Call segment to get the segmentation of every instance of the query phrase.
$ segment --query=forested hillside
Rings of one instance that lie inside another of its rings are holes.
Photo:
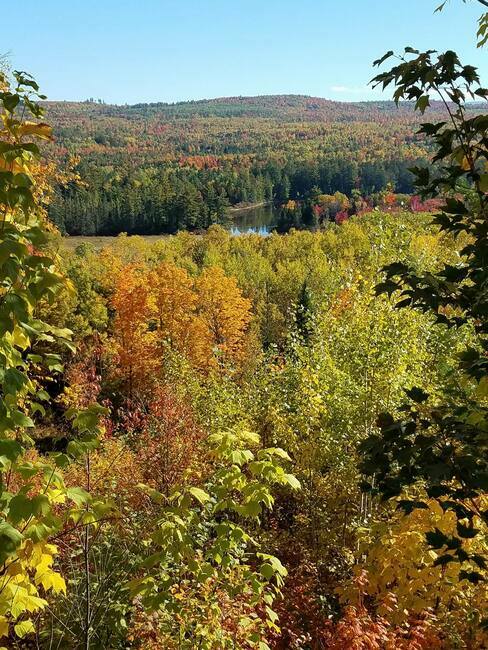
[[[340,192],[350,198],[353,192],[366,198],[389,187],[396,193],[413,194],[413,177],[407,168],[427,160],[429,146],[424,137],[416,134],[420,119],[408,101],[397,107],[393,102],[341,103],[301,96],[272,96],[249,98],[230,98],[174,104],[152,104],[129,106],[111,106],[93,102],[79,103],[47,103],[47,117],[54,127],[55,141],[50,149],[51,156],[65,164],[75,157],[74,167],[82,181],[58,188],[57,197],[50,208],[50,216],[62,231],[71,234],[116,234],[120,232],[154,234],[206,228],[211,224],[228,222],[228,206],[267,201],[283,204],[290,199],[317,204],[316,197]],[[445,116],[445,106],[434,100],[432,110],[439,119]]]

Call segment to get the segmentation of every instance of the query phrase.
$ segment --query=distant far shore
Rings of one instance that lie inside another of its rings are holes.
[[[260,207],[266,206],[268,205],[272,205],[272,201],[264,201],[260,202],[252,203],[246,202],[242,202],[233,206],[229,206],[229,213],[237,212],[254,209]]]

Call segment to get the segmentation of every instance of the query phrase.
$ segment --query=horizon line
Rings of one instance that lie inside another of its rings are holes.
[[[158,106],[156,105],[175,106],[183,104],[202,104],[212,102],[227,100],[247,100],[273,98],[298,98],[312,100],[317,100],[334,104],[373,104],[384,103],[395,104],[396,102],[392,99],[367,99],[343,100],[298,93],[270,93],[272,94],[252,95],[234,95],[170,101],[159,100],[151,101],[140,101],[132,103],[124,102],[126,103],[107,102],[102,98],[96,98],[92,97],[84,99],[46,99],[41,102],[43,104],[55,103],[86,104],[90,104],[119,107]],[[414,104],[415,100],[402,100],[397,104]],[[433,100],[432,104],[443,103],[439,100]],[[479,103],[475,101],[470,103]]]

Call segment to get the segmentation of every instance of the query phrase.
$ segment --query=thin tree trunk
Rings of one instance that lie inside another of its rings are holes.
[[[84,559],[85,581],[85,642],[84,644],[85,650],[90,650],[91,605],[91,588],[90,577],[89,554],[89,530],[90,526],[86,524],[83,539],[83,551]],[[90,492],[90,459],[89,454],[87,454],[86,461],[87,483],[87,492]]]

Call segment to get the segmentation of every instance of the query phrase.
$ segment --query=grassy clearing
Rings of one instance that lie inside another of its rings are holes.
[[[60,238],[62,245],[66,248],[73,250],[82,243],[87,243],[97,249],[101,249],[114,242],[118,238],[115,236],[68,236]],[[169,235],[145,235],[140,237],[149,242],[153,242],[166,237]]]

